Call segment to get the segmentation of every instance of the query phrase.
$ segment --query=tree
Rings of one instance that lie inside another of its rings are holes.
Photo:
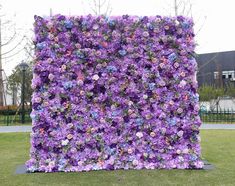
[[[217,99],[219,97],[223,96],[224,94],[224,89],[222,88],[216,88],[215,86],[203,85],[200,88],[199,86],[198,92],[200,96],[200,101],[209,101]]]
[[[220,87],[206,85],[202,85],[204,86],[199,87],[198,91],[199,95],[200,103],[200,107],[203,107],[205,101],[209,103],[210,110],[213,111],[216,109],[217,113],[219,109],[219,103],[221,99],[225,94],[226,93],[224,89]]]
[[[23,43],[24,43],[26,37],[24,34],[17,43],[16,39],[20,34],[15,30],[17,30],[13,21],[9,20],[3,22],[5,14],[2,14],[2,7],[0,4],[0,13],[1,11],[0,20],[0,106],[3,106],[4,104],[4,85],[3,74],[4,70],[2,66],[2,62],[4,59],[8,59],[13,57],[18,54],[24,50],[24,46],[23,48],[20,48],[22,44]],[[4,32],[8,34],[7,35],[2,37],[2,33],[5,33],[2,31],[6,31]],[[10,48],[8,47],[11,46]]]
[[[112,13],[112,8],[110,2],[110,0],[87,0],[86,2],[88,3],[90,8],[95,15],[99,15],[103,14],[106,15],[110,15],[111,11]]]
[[[8,93],[12,95],[14,100],[18,94],[18,93],[21,89],[22,85],[22,71],[18,68],[20,67],[16,66],[13,71],[11,75],[8,78],[7,89]],[[25,76],[25,104],[31,103],[32,88],[31,87],[31,81],[33,77],[32,72],[32,61],[29,65],[30,68],[27,69]]]

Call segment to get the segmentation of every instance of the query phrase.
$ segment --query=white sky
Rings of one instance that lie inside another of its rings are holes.
[[[217,0],[191,0],[192,6],[192,12],[194,19],[195,25],[196,41],[198,45],[195,52],[202,53],[207,53],[211,52],[235,50],[235,26],[234,22],[235,14],[234,7],[235,9],[235,0],[225,0],[221,1]],[[20,31],[17,38],[10,46],[3,48],[3,52],[8,50],[14,46],[22,37],[25,34],[30,36],[33,22],[33,18],[34,14],[43,16],[50,14],[50,8],[52,8],[54,14],[59,13],[69,15],[85,15],[92,12],[87,3],[90,0],[21,0],[0,0],[0,3],[3,7],[2,11],[6,14],[5,18],[13,19],[16,24],[16,26]],[[111,15],[121,15],[125,14],[136,15],[173,15],[173,4],[174,0],[110,0],[112,11]],[[14,57],[3,60],[3,67],[8,75],[11,73],[12,68],[21,62],[21,60],[25,60],[25,54],[21,53]],[[2,37],[10,37],[10,31],[3,30]],[[189,7],[187,3],[186,10]],[[16,14],[15,18],[11,18]]]

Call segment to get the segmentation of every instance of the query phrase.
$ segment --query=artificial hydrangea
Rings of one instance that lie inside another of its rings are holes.
[[[194,58],[194,52],[195,46],[192,20],[181,16],[173,17],[154,16],[150,17],[128,16],[128,15],[112,17],[98,16],[84,16],[68,17],[61,15],[57,15],[47,18],[35,16],[35,62],[33,70],[34,74],[32,82],[33,93],[32,102],[33,109],[31,115],[33,122],[31,137],[30,159],[26,163],[28,171],[33,172],[37,171],[50,172],[62,171],[66,172],[77,171],[128,169],[195,169],[202,168],[199,129],[201,122],[198,112],[199,111],[197,90],[198,86],[194,77],[197,69],[197,64]]]

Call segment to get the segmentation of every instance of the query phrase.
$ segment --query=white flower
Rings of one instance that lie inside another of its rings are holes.
[[[182,151],[178,149],[176,152],[178,154],[182,153],[180,152]]]
[[[156,63],[158,61],[157,58],[153,58],[151,59],[153,63]]]
[[[184,87],[187,83],[185,80],[181,80],[179,85],[180,87]]]
[[[66,140],[62,140],[62,146],[66,146],[69,142],[69,140],[67,138]]]
[[[99,76],[97,74],[93,76],[92,79],[94,80],[98,80],[99,78]]]
[[[82,46],[78,43],[75,44],[76,48],[80,49],[81,47]]]
[[[178,113],[182,113],[183,111],[183,109],[182,108],[178,108],[177,111]]]
[[[136,160],[132,160],[134,161],[132,162],[134,166],[138,165],[139,161],[138,163],[138,160],[134,159]]]
[[[148,37],[149,35],[150,34],[146,31],[144,31],[143,34],[144,37]]]
[[[165,30],[169,30],[170,26],[169,28],[169,25],[166,25],[164,26]]]
[[[128,150],[128,154],[131,154],[133,151],[130,147]]]
[[[198,134],[197,136],[198,142],[201,142],[201,138]]]
[[[159,22],[157,23],[161,22],[161,18],[157,17],[156,20],[156,22]]]
[[[68,139],[72,139],[73,137],[73,135],[72,134],[68,134],[67,137]]]
[[[151,132],[150,135],[151,137],[155,137],[156,135],[156,133],[155,132]]]
[[[159,65],[161,69],[162,68],[165,66],[164,63],[160,63]]]
[[[161,80],[159,83],[160,86],[165,86],[166,85],[165,81]]]
[[[67,126],[69,127],[67,128],[72,128],[73,127],[73,123],[69,123]]]
[[[148,153],[144,152],[143,155],[145,158],[148,157]]]
[[[66,70],[66,65],[62,65],[61,68],[62,70]]]
[[[172,100],[170,100],[169,103],[170,105],[174,105],[174,101]]]
[[[163,134],[166,133],[166,128],[162,128],[161,131]]]
[[[99,26],[98,24],[94,24],[93,27],[94,30],[96,30],[100,27]]]
[[[77,85],[80,85],[78,86],[83,85],[83,81],[82,80],[78,80],[77,83]]]
[[[186,148],[184,149],[183,149],[182,153],[187,154],[188,154],[189,150],[190,149]]]
[[[129,106],[133,105],[133,103],[134,102],[130,101],[128,103]]]
[[[48,77],[51,81],[54,79],[54,75],[50,73]]]
[[[55,161],[50,161],[48,165],[48,166],[53,168],[55,165]]]
[[[142,138],[143,137],[143,133],[141,132],[137,132],[136,135],[138,138]]]
[[[182,137],[184,132],[181,130],[176,134],[180,137]]]
[[[178,157],[178,158],[180,162],[183,162],[184,160],[185,159],[181,156]]]
[[[148,97],[148,95],[144,94],[143,97],[145,99],[149,98]]]
[[[175,24],[178,26],[180,24],[178,20],[175,20]]]
[[[113,158],[110,158],[109,160],[109,164],[113,165],[115,162]]]

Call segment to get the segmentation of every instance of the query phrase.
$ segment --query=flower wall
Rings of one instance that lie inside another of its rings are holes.
[[[121,169],[196,169],[204,167],[201,159],[199,129],[201,122],[199,115],[199,98],[195,76],[197,64],[194,58],[194,50],[195,46],[192,20],[181,16],[175,17],[166,17],[158,16],[146,17],[130,16],[126,15],[113,17],[95,16],[86,16],[68,17],[61,15],[56,15],[48,18],[35,16],[35,55],[34,74],[32,85],[34,91],[32,99],[33,109],[31,115],[33,122],[31,137],[30,159],[26,163],[28,171],[32,172],[39,171],[47,172],[66,171],[84,171],[104,169],[108,170]]]

